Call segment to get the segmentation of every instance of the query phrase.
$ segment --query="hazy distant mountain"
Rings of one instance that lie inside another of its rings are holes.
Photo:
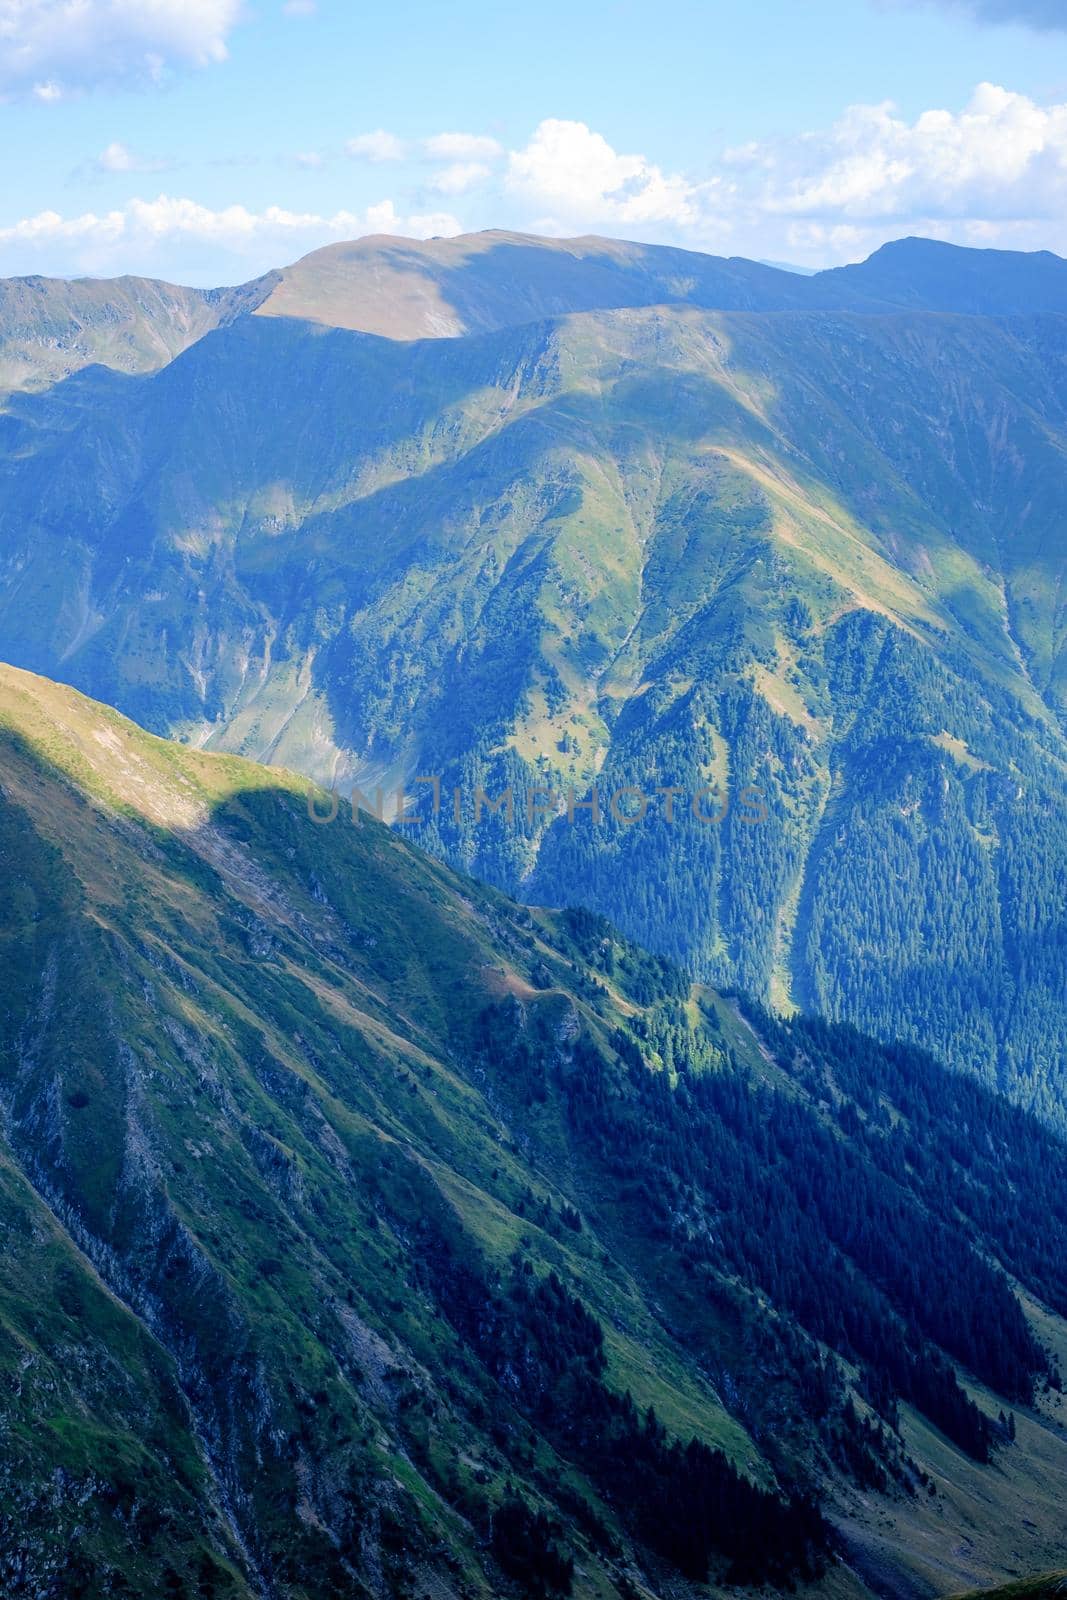
[[[238,288],[203,291],[140,278],[63,280],[29,277],[0,281],[0,391],[41,388],[95,363],[126,373],[148,372],[161,367],[210,330],[253,308],[272,286],[270,277]]]
[[[551,904],[588,902],[706,978],[921,1042],[1055,1117],[1067,1106],[1065,960],[1067,624],[1063,507],[1067,500],[1067,329],[1063,261],[903,241],[858,266],[805,279],[749,263],[600,240],[560,242],[490,234],[424,244],[376,239],[317,252],[248,294],[260,314],[231,318],[153,375],[132,378],[94,367],[35,396],[12,396],[0,418],[0,653],[71,681],[162,730],[369,790],[431,772],[466,796],[457,825],[449,805],[412,835],[510,891]],[[621,785],[685,790],[674,825],[657,798],[644,825],[561,815],[569,787],[583,797],[595,780],[606,799]],[[477,787],[517,793],[518,827],[472,811]],[[693,820],[687,797],[715,783],[733,799],[719,826]],[[765,795],[767,818],[751,827],[737,801],[747,783]],[[556,791],[556,813],[525,815],[534,787]]]
[[[884,1050],[848,1031],[751,1015],[623,941],[599,917],[527,911],[453,873],[369,819],[313,823],[305,779],[162,742],[66,688],[0,668],[0,1237],[0,1587],[7,1596],[283,1597],[573,1595],[579,1600],[721,1593],[724,1579],[826,1599],[940,1591],[1064,1564],[1061,1486],[1067,1463],[1056,1355],[1067,1349],[1067,1148],[1030,1118],[914,1050]]]
[[[804,303],[794,275],[746,260],[717,258],[683,250],[595,238],[556,240],[490,231],[462,237],[424,242],[375,237],[319,249],[281,272],[279,283],[259,308],[261,314],[293,316],[399,339],[436,338],[483,332],[577,312],[666,304],[722,309],[785,309]]]
[[[136,278],[70,281],[35,278],[0,280],[0,390],[39,387],[96,362],[122,372],[154,371],[213,328],[244,314],[294,317],[401,340],[453,337],[588,311],[666,305],[733,311],[822,310],[882,312],[901,309],[1008,315],[1067,311],[1067,263],[1054,255],[969,250],[922,239],[907,239],[885,246],[863,264],[804,275],[802,269],[596,237],[557,240],[491,230],[473,235],[424,241],[378,236],[327,246],[287,267],[237,288],[202,291]]]
[[[1032,315],[1039,312],[1067,313],[1067,262],[1048,251],[1021,254],[1009,251],[968,249],[937,241],[911,238],[886,244],[862,264],[829,270],[818,275],[818,286],[827,306],[843,302],[849,293],[864,294],[905,309],[993,316]]]
[[[1055,255],[969,250],[922,239],[907,239],[885,246],[863,264],[802,276],[793,269],[669,248],[596,238],[556,240],[490,231],[451,239],[415,241],[373,237],[317,250],[278,274],[279,281],[257,308],[260,315],[288,315],[399,339],[458,336],[586,311],[669,305],[728,311],[816,310],[885,312],[900,309],[1007,315],[1067,311],[1067,263]]]

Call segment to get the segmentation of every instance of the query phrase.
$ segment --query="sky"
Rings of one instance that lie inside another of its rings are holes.
[[[563,236],[597,233],[815,267],[862,259],[885,240],[915,233],[972,245],[1067,253],[1067,0],[536,0],[435,0],[0,0],[0,275],[115,275],[131,271],[204,286],[243,281],[326,243],[374,232],[424,237],[495,227]]]

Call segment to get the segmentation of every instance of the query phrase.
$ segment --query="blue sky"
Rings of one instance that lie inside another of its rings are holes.
[[[236,282],[330,240],[372,231],[423,235],[497,226],[564,234],[597,232],[818,266],[861,257],[886,239],[917,231],[969,243],[1067,252],[1067,2],[1059,0],[554,0],[505,7],[480,0],[363,4],[318,0],[0,0],[0,274],[145,272],[196,283]]]

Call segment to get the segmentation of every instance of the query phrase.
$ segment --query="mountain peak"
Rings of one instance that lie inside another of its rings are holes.
[[[820,273],[814,281],[820,294],[830,300],[854,291],[891,306],[944,313],[978,315],[1025,315],[1037,312],[1067,312],[1067,261],[1048,251],[1026,253],[998,249],[964,247],[948,242],[912,236],[886,243],[861,263]]]
[[[0,391],[41,387],[95,362],[134,374],[158,369],[215,328],[248,314],[305,320],[400,341],[456,337],[590,311],[667,306],[723,311],[888,313],[897,310],[998,315],[1067,311],[1067,263],[1052,254],[969,249],[919,237],[890,241],[860,264],[810,274],[769,263],[594,235],[557,239],[497,228],[457,236],[419,239],[381,233],[325,245],[244,285],[211,290],[191,289],[145,278],[59,280],[39,277],[0,280]]]
[[[940,256],[959,260],[970,259],[976,262],[988,262],[992,257],[1018,263],[1040,259],[1062,262],[1063,258],[1048,250],[1030,251],[1019,251],[987,246],[965,246],[954,242],[917,235],[909,235],[883,243],[867,258],[867,262],[885,258],[897,258],[911,260]]]

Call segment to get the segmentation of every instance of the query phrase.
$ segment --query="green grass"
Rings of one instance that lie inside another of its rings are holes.
[[[511,1005],[512,1027],[562,1039],[575,1025],[610,1056],[614,1031],[664,1019],[664,1000],[636,998],[658,968],[612,935],[521,908],[453,873],[373,821],[308,822],[306,778],[158,740],[67,688],[0,668],[0,855],[8,891],[0,924],[0,1052],[11,1145],[0,1165],[0,1416],[12,1449],[0,1476],[0,1515],[23,1521],[29,1558],[40,1572],[84,1521],[96,1598],[109,1572],[148,1593],[168,1566],[191,1585],[203,1559],[219,1564],[219,1593],[248,1594],[256,1560],[288,1563],[293,1600],[331,1600],[344,1591],[338,1552],[373,1551],[399,1589],[446,1557],[474,1595],[496,1593],[477,1518],[515,1482],[532,1505],[554,1506],[558,1472],[629,1552],[619,1514],[533,1424],[505,1416],[501,1394],[440,1309],[430,1285],[445,1255],[506,1277],[516,1252],[541,1276],[555,1269],[604,1328],[608,1385],[654,1411],[679,1441],[698,1435],[763,1484],[816,1448],[810,1428],[792,1412],[787,1379],[754,1371],[745,1335],[765,1313],[753,1286],[722,1280],[706,1306],[663,1286],[663,1240],[633,1226],[633,1209],[579,1157],[559,1095],[528,1103],[525,1083],[481,1055],[481,1014]],[[678,1013],[715,1068],[729,1053],[771,1086],[798,1091],[731,1000],[697,985]],[[610,1599],[614,1558],[564,1510],[559,1514],[579,1564],[576,1595]],[[1019,1509],[1026,1474],[1011,1462],[1003,1478],[977,1477],[1005,1521]],[[956,1455],[917,1430],[917,1458],[959,1474]],[[1059,1448],[1044,1422],[1033,1425],[1032,1459],[1051,1473]],[[936,1524],[898,1507],[902,1540],[935,1538]],[[994,1572],[1009,1569],[993,1524],[983,1558]],[[129,1495],[151,1506],[158,1533],[143,1538]],[[57,1470],[71,1487],[59,1510],[44,1514]],[[583,1217],[580,1233],[560,1221],[569,1206]],[[393,1549],[382,1518],[403,1532]]]

